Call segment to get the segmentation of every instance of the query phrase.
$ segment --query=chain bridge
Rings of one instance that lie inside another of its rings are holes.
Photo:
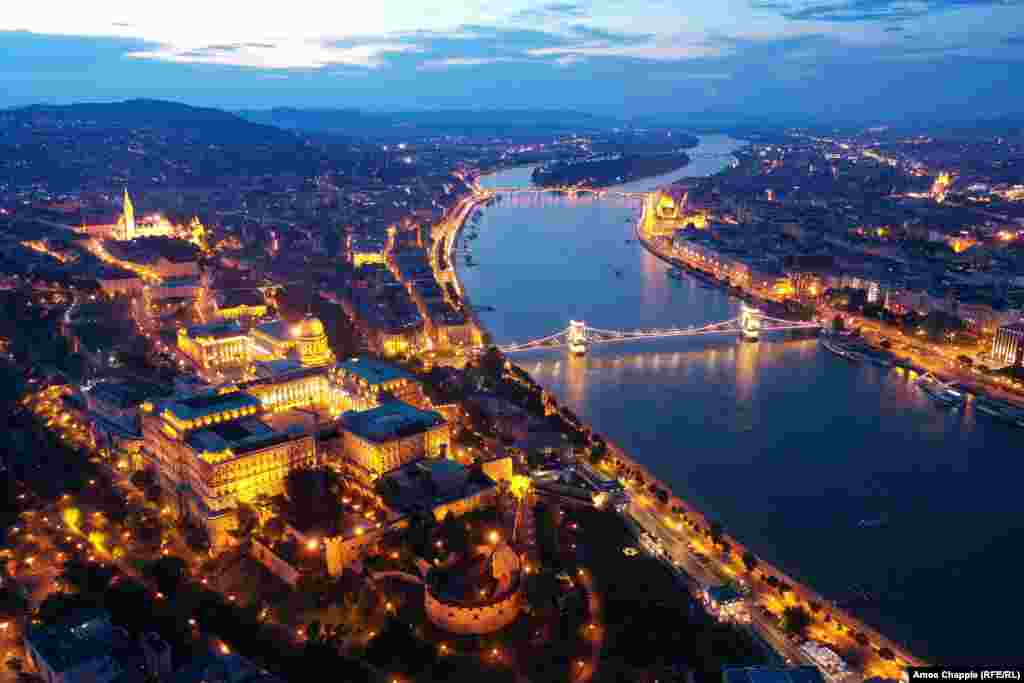
[[[800,322],[769,317],[764,315],[756,309],[744,306],[739,316],[731,319],[698,327],[641,329],[625,331],[594,328],[581,321],[571,321],[568,327],[550,335],[520,343],[498,346],[500,351],[507,354],[532,350],[568,347],[573,354],[584,354],[590,345],[641,340],[721,334],[736,334],[747,340],[756,341],[762,333],[793,330],[808,330],[821,328],[819,322]]]

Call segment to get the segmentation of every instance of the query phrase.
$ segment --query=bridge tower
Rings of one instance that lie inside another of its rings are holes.
[[[741,308],[740,320],[741,338],[746,341],[758,341],[761,324],[762,313],[757,309],[749,307],[744,304]]]
[[[568,347],[571,353],[578,355],[582,355],[586,353],[587,348],[586,337],[586,327],[585,322],[581,321],[571,320],[569,326],[567,335],[568,339]]]

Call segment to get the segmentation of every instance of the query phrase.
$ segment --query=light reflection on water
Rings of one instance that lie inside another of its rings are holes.
[[[1024,599],[1014,591],[1000,592],[1000,611],[977,597],[977,587],[990,583],[992,571],[1024,545],[1024,507],[1019,502],[1021,432],[976,415],[970,406],[958,411],[940,409],[914,386],[908,373],[849,363],[831,355],[812,340],[739,343],[733,338],[702,337],[593,346],[582,359],[559,351],[537,351],[515,357],[533,376],[603,434],[646,463],[682,495],[715,516],[748,545],[831,596],[841,597],[853,584],[867,584],[888,598],[882,605],[862,613],[919,652],[952,664],[988,661],[1023,664],[1010,618],[1024,608]],[[608,330],[697,325],[735,317],[740,302],[689,279],[666,278],[665,266],[635,243],[627,218],[637,213],[628,202],[582,198],[572,201],[550,195],[520,195],[484,210],[472,251],[480,266],[459,271],[472,302],[498,308],[482,318],[499,343],[522,341],[563,329],[571,317]],[[528,171],[512,171],[509,179],[490,179],[503,187],[528,178]],[[859,519],[887,519],[884,528],[859,529]],[[957,625],[973,620],[991,627],[966,631]]]

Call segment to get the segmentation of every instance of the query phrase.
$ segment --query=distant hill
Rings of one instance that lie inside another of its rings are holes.
[[[436,135],[499,136],[519,136],[558,133],[602,131],[626,124],[621,120],[568,110],[462,110],[416,111],[380,113],[349,109],[312,109],[277,108],[265,110],[242,110],[239,115],[253,122],[272,125],[287,129],[336,134],[358,137],[391,138]]]
[[[43,128],[73,126],[95,128],[134,128],[165,129],[179,131],[199,140],[230,144],[267,143],[294,141],[295,136],[276,127],[248,120],[232,113],[218,109],[197,107],[163,100],[136,99],[109,103],[79,103],[67,105],[38,105],[0,110],[0,126],[27,123]]]

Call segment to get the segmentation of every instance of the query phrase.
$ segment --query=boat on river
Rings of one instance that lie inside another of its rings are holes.
[[[851,362],[858,363],[862,361],[863,357],[859,354],[852,352],[841,347],[828,339],[822,339],[821,343],[826,349],[835,355]]]
[[[962,392],[954,388],[952,383],[947,384],[942,382],[929,372],[916,381],[916,386],[931,398],[941,404],[951,407],[958,407],[965,402],[965,398]]]
[[[978,396],[973,403],[975,410],[999,421],[1019,426],[1024,427],[1024,409],[1018,407],[1009,403],[982,396]]]

